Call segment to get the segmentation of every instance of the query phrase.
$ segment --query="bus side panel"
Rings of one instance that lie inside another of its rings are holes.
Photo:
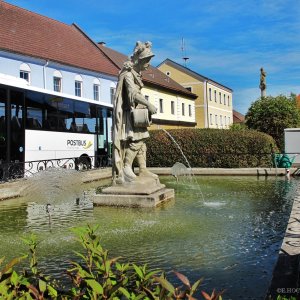
[[[64,132],[38,131],[39,130],[25,130],[25,161],[46,160],[66,158],[70,158],[79,157],[82,155],[94,156],[96,147],[96,136],[93,134],[83,134]]]

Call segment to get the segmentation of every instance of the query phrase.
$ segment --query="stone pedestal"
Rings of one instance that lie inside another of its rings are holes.
[[[97,194],[93,195],[93,200],[94,206],[110,206],[133,207],[156,207],[169,200],[174,199],[174,190],[166,188],[165,185],[160,183],[158,177],[157,179],[149,177],[138,177],[135,181],[121,185],[117,185],[106,188],[103,189],[101,194]]]

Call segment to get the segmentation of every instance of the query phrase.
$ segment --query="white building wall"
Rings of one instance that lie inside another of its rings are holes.
[[[96,72],[60,64],[53,62],[21,55],[2,51],[0,51],[0,73],[12,76],[19,78],[20,74],[20,67],[23,62],[31,68],[30,77],[30,85],[34,87],[41,88],[46,90],[53,91],[53,75],[56,70],[62,74],[62,93],[68,95],[75,96],[75,76],[79,75],[83,78],[82,89],[82,98],[93,99],[93,86],[95,78],[100,81],[100,101],[110,104],[111,103],[110,94],[110,89],[111,85],[116,85],[117,81],[117,77],[110,76]]]

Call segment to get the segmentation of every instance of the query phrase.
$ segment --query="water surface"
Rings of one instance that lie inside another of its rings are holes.
[[[172,177],[162,177],[161,181],[175,190],[176,200],[156,209],[137,209],[102,207],[93,207],[87,192],[83,194],[80,188],[74,188],[73,180],[77,180],[78,172],[68,176],[64,175],[57,181],[42,177],[33,182],[32,192],[28,197],[0,202],[0,234],[1,238],[0,257],[4,255],[9,258],[27,251],[20,238],[32,232],[36,233],[40,241],[39,248],[39,260],[48,273],[62,277],[62,270],[67,267],[66,261],[76,258],[71,250],[80,249],[68,228],[90,224],[99,224],[102,243],[110,252],[112,256],[121,256],[127,261],[135,262],[139,264],[146,263],[152,267],[165,269],[171,279],[175,280],[171,271],[176,270],[185,274],[193,281],[205,276],[203,289],[209,291],[214,288],[227,290],[223,299],[263,299],[268,287],[289,216],[295,190],[298,182],[294,179],[287,181],[283,178],[229,177],[205,177],[181,178],[178,183]],[[46,203],[51,203],[51,223],[46,209]],[[86,190],[93,189],[97,184],[85,186]]]

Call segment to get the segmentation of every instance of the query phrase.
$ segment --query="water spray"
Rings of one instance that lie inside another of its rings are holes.
[[[49,220],[49,224],[50,226],[52,222],[51,213],[52,208],[50,203],[47,203],[46,208],[46,212],[48,215]]]

